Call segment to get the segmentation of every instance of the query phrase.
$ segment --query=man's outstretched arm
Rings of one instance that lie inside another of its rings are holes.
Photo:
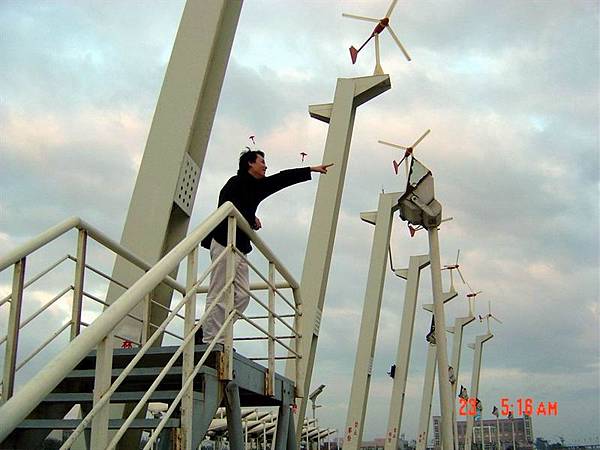
[[[334,164],[323,164],[315,166],[284,170],[274,175],[262,179],[262,199],[263,199],[280,190],[298,183],[310,180],[311,178],[310,172],[317,172],[323,174],[327,174],[327,169]]]

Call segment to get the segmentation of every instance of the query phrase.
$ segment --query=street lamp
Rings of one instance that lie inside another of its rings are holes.
[[[315,421],[315,426],[317,430],[317,446],[318,450],[320,450],[320,436],[318,424],[318,421],[316,421],[316,409],[322,405],[316,405],[316,399],[318,395],[320,395],[326,386],[327,385],[321,384],[318,388],[313,391],[309,396],[309,400],[310,400],[312,404],[313,418]],[[307,444],[308,446],[308,441]]]
[[[318,388],[313,391],[309,396],[309,400],[312,402],[313,419],[317,418],[315,416],[316,408],[320,407],[322,405],[316,405],[316,399],[318,395],[320,395],[326,386],[327,385],[321,384]]]

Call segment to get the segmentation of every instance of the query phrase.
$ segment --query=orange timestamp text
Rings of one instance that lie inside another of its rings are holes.
[[[558,402],[553,402],[549,401],[545,402],[536,402],[531,398],[517,399],[512,403],[509,398],[500,398],[501,409],[499,412],[502,416],[507,416],[510,418],[516,413],[517,415],[540,416],[558,416]],[[476,416],[481,409],[476,398],[459,398],[460,403],[459,414],[463,416]],[[498,409],[494,408],[493,415],[498,415]]]
[[[518,398],[513,402],[508,398],[500,398],[501,409],[500,413],[505,416],[511,415],[517,413],[517,415],[526,415],[530,416],[534,415],[539,416],[558,416],[558,401],[543,401],[537,402],[531,398]]]

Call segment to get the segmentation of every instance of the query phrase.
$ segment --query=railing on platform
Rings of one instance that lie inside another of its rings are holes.
[[[123,258],[143,271],[147,271],[151,266],[128,250],[83,220],[73,217],[39,235],[0,259],[0,273],[13,266],[12,291],[0,300],[0,309],[6,304],[9,308],[8,333],[0,338],[0,347],[6,343],[0,393],[0,399],[5,402],[13,395],[15,388],[15,379],[18,372],[60,336],[69,327],[71,341],[80,333],[81,325],[88,326],[82,321],[83,301],[88,299],[105,306],[109,305],[90,293],[86,292],[84,288],[85,273],[86,269],[104,279],[114,283],[126,290],[127,286],[98,269],[86,263],[88,255],[88,239],[92,239],[106,249]],[[17,359],[18,347],[21,330],[60,300],[71,291],[73,291],[70,317],[43,342],[18,363]],[[75,275],[72,282],[21,322],[21,315],[23,310],[25,290],[69,261],[75,262]],[[27,259],[30,255],[70,232],[77,229],[77,257],[68,254],[50,264],[26,282],[25,277]],[[183,295],[185,291],[184,287],[168,276],[164,281],[166,285]],[[128,316],[141,322],[142,319],[130,315]],[[151,299],[153,304],[161,305]],[[169,330],[165,334],[172,334]]]
[[[7,345],[3,375],[3,404],[0,408],[0,443],[33,410],[90,351],[96,348],[96,365],[94,385],[93,407],[61,448],[69,448],[82,431],[91,424],[91,442],[93,448],[115,448],[133,420],[146,406],[148,400],[179,356],[183,356],[182,387],[144,448],[151,448],[164,426],[181,402],[181,426],[184,436],[191,436],[193,381],[218,339],[224,338],[223,350],[220,354],[220,380],[231,380],[233,364],[233,323],[239,317],[260,332],[260,336],[240,337],[240,341],[267,340],[267,356],[254,358],[267,361],[266,395],[273,395],[276,360],[293,358],[296,362],[296,380],[301,379],[302,364],[300,364],[302,306],[298,284],[262,240],[257,236],[234,206],[229,202],[224,204],[152,267],[80,219],[72,218],[40,235],[0,260],[0,272],[13,265],[12,293],[0,301],[0,306],[10,302],[8,335],[0,343]],[[73,293],[71,317],[54,335],[58,335],[70,326],[72,342],[16,393],[14,387],[15,373],[44,348],[52,339],[47,340],[42,347],[17,365],[16,358],[19,331],[71,289]],[[109,442],[108,437],[108,408],[111,397],[152,345],[165,333],[182,341],[151,386]],[[200,360],[194,365],[194,342],[196,334],[217,300],[207,307],[201,318],[196,322],[196,295],[207,290],[202,284],[222,257],[226,260],[226,282],[216,299],[224,299],[226,321]],[[75,280],[55,297],[24,320],[20,320],[24,289],[67,260],[75,261]],[[86,249],[88,236],[119,255],[146,272],[129,288],[86,263]],[[79,229],[77,257],[67,255],[25,283],[25,263],[29,255],[73,228]],[[118,326],[127,316],[143,324],[139,342],[129,342],[141,347],[115,381],[111,383],[113,339]],[[242,288],[267,314],[253,316],[245,315],[234,309],[234,291],[235,277],[234,258],[243,258],[263,282]],[[198,245],[223,219],[228,221],[228,244],[225,251],[198,277]],[[127,290],[111,304],[84,290],[84,280],[87,269]],[[236,229],[248,235],[256,248],[268,261],[268,272],[265,276],[234,246]],[[172,310],[152,300],[152,292],[162,282],[184,296]],[[107,307],[97,319],[88,324],[81,319],[84,298]],[[161,324],[150,323],[150,309],[153,305],[165,308],[169,314]],[[187,261],[185,288],[169,276],[183,260]],[[167,327],[176,318],[184,320],[183,337],[168,331]],[[283,314],[277,312],[274,305],[277,298],[291,311]],[[253,293],[253,289],[267,289],[268,297],[266,303]],[[131,310],[143,304],[143,317],[136,317]],[[281,293],[282,287],[292,290],[292,300]],[[296,382],[296,396],[303,396],[302,385]],[[276,355],[276,345],[285,350],[286,356]],[[276,334],[277,324],[286,329],[286,334]],[[285,282],[276,282],[276,272],[282,277]],[[291,326],[285,319],[293,319]]]

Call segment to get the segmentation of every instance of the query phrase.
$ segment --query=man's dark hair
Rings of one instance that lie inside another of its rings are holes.
[[[249,168],[249,163],[254,163],[259,155],[264,158],[265,154],[259,150],[247,150],[240,154],[238,171],[238,175],[241,175],[247,173]]]

